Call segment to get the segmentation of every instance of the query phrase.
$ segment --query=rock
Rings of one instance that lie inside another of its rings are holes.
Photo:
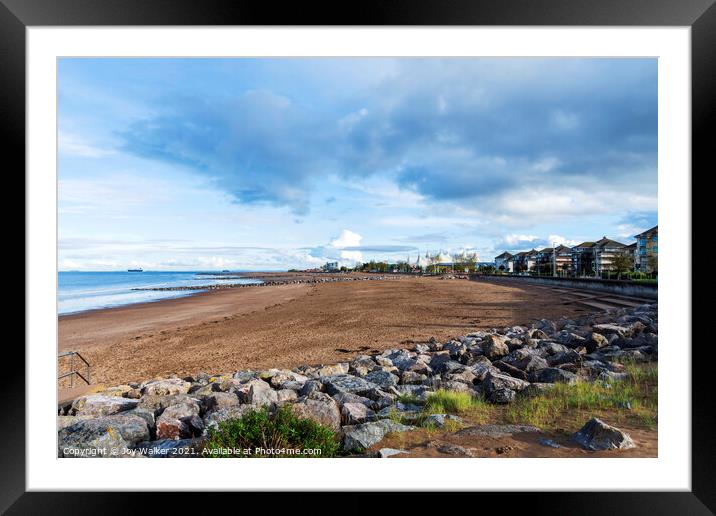
[[[533,328],[527,332],[528,337],[532,339],[543,340],[548,340],[549,338],[547,334],[543,331],[541,329]]]
[[[352,394],[364,395],[373,389],[377,388],[377,385],[364,379],[349,375],[339,375],[335,376],[330,376],[322,377],[321,380],[325,387],[327,393],[331,395],[341,392],[354,393]]]
[[[248,411],[255,410],[258,408],[251,405],[237,405],[235,406],[231,406],[218,409],[209,413],[204,416],[203,420],[205,428],[217,428],[219,423],[229,420],[239,419],[245,415]]]
[[[341,410],[341,416],[343,424],[352,425],[360,424],[370,420],[374,417],[375,413],[364,404],[360,403],[349,402],[344,404]]]
[[[534,354],[530,354],[526,357],[513,363],[513,365],[528,374],[534,371],[537,371],[545,368],[549,366],[548,362],[543,358]]]
[[[205,402],[207,411],[211,410],[215,410],[228,407],[239,405],[240,401],[236,394],[225,392],[215,392],[205,398]]]
[[[148,458],[177,458],[200,457],[201,453],[200,447],[201,441],[197,439],[183,439],[179,440],[167,439],[162,440],[139,442],[134,448],[135,451]]]
[[[516,395],[515,391],[510,389],[504,388],[500,388],[491,391],[489,395],[489,401],[493,403],[500,404],[506,404],[511,402],[515,400]]]
[[[378,451],[377,456],[380,458],[387,458],[396,455],[401,454],[405,454],[409,453],[404,450],[395,449],[389,448],[382,448]]]
[[[550,334],[556,332],[557,328],[555,323],[546,319],[542,319],[532,324],[532,329],[538,329]]]
[[[550,367],[553,367],[558,365],[570,363],[574,364],[578,364],[582,362],[582,358],[580,354],[573,349],[563,352],[558,353],[549,357],[547,361]]]
[[[418,373],[413,371],[404,371],[401,376],[401,384],[420,384],[428,379],[427,375]]]
[[[437,446],[437,451],[444,454],[457,456],[464,457],[474,457],[474,453],[467,449],[461,446],[454,444],[448,443]]]
[[[387,433],[394,432],[402,432],[414,429],[414,427],[397,423],[385,419],[380,421],[364,423],[359,425],[350,425],[343,427],[344,437],[343,442],[343,446],[346,451],[355,451],[361,449],[366,449],[382,440]]]
[[[365,397],[350,393],[341,392],[331,396],[339,405],[343,405],[347,403],[359,403],[364,405],[369,408],[373,408],[374,404],[373,400]]]
[[[527,374],[522,370],[514,366],[499,360],[492,363],[503,372],[515,378],[523,380],[527,380]]]
[[[91,416],[66,416],[60,415],[62,416],[57,416],[57,430],[58,432],[63,429],[76,423],[84,420],[95,419]]]
[[[291,371],[280,371],[270,377],[270,385],[276,389],[285,389],[287,384],[292,384],[292,386],[298,386],[298,390],[308,379],[308,377]]]
[[[591,418],[579,431],[573,435],[573,440],[586,449],[591,450],[626,449],[633,448],[636,446],[630,436],[617,428],[611,426],[596,418]]]
[[[145,419],[135,415],[117,414],[91,419],[81,419],[62,429],[58,433],[58,457],[126,457],[135,455],[129,449],[138,442],[147,440],[151,437]]]
[[[349,369],[349,363],[338,363],[340,364],[330,365],[324,366],[316,370],[317,377],[322,377],[339,375],[343,375],[348,373]]]
[[[489,335],[482,341],[482,351],[485,356],[491,360],[496,360],[507,355],[510,351],[506,341],[507,339],[501,336],[495,335]]]
[[[438,428],[443,428],[447,421],[454,421],[455,423],[462,424],[463,420],[457,416],[446,414],[431,414],[425,418],[424,425],[427,426],[432,426]]]
[[[430,368],[437,373],[443,372],[443,366],[447,363],[452,361],[452,359],[449,352],[445,351],[441,351],[433,354],[429,363]]]
[[[235,379],[242,383],[245,383],[253,379],[259,378],[258,377],[259,372],[248,370],[246,371],[238,371],[233,375],[233,379]]]
[[[600,348],[604,347],[608,345],[608,341],[606,337],[599,333],[595,332],[591,332],[589,337],[585,343],[588,352],[591,353]]]
[[[98,394],[100,394],[111,397],[128,397],[129,393],[137,389],[135,389],[129,385],[118,385],[120,386],[115,386],[104,389]]]
[[[181,403],[166,408],[157,419],[156,424],[156,434],[158,439],[181,439],[193,437],[200,435],[204,429],[203,421],[199,417],[199,412],[197,404],[185,403]]]
[[[369,382],[373,383],[378,386],[382,389],[387,389],[396,386],[398,383],[398,377],[395,375],[385,371],[379,370],[377,371],[373,371],[369,373],[365,376],[365,380]]]
[[[278,396],[268,383],[260,379],[253,379],[242,385],[241,389],[236,392],[240,400],[245,403],[257,406],[261,406],[270,405],[278,401]]]
[[[172,405],[183,403],[191,403],[196,404],[197,408],[200,408],[199,400],[186,394],[178,394],[169,396],[155,395],[146,395],[142,397],[137,405],[137,408],[142,408],[153,411],[157,417],[163,410]]]
[[[577,375],[559,368],[550,367],[532,373],[530,376],[530,380],[538,383],[558,383],[556,382],[572,384],[576,383],[577,379]]]
[[[336,431],[340,430],[341,424],[341,412],[338,405],[335,400],[325,393],[315,392],[305,398],[299,399],[296,403],[292,404],[293,411],[297,416],[310,419],[320,424]]]
[[[323,387],[323,383],[318,380],[308,380],[303,386],[300,390],[299,393],[300,396],[306,396],[313,392],[318,392],[322,391]]]
[[[277,397],[277,403],[282,404],[287,402],[296,400],[298,397],[296,390],[286,388],[281,390],[276,391]]]
[[[560,445],[554,441],[550,439],[542,438],[541,437],[538,441],[541,445],[550,447],[555,449],[560,448]]]
[[[129,410],[136,407],[139,402],[133,399],[113,396],[106,396],[102,394],[90,394],[92,395],[82,396],[74,401],[71,408],[71,413],[75,415],[100,417],[115,414]]]
[[[504,374],[489,372],[483,386],[484,390],[488,395],[492,395],[493,392],[503,389],[513,390],[519,392],[529,386],[529,382],[522,380]]]
[[[616,335],[619,337],[627,337],[632,335],[632,332],[630,328],[625,327],[612,324],[597,324],[593,326],[593,330],[598,333],[602,334],[606,336]]]
[[[178,378],[171,378],[169,379],[160,379],[151,381],[144,384],[141,389],[142,395],[156,395],[165,396],[177,394],[186,394],[191,386],[190,383]]]

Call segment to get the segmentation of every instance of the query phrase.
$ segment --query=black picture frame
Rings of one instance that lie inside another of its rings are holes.
[[[713,148],[716,113],[716,0],[506,0],[453,0],[449,2],[430,2],[422,0],[387,0],[356,3],[353,10],[343,3],[256,2],[215,0],[0,0],[0,139],[6,147],[5,164],[10,156],[17,169],[25,168],[25,70],[26,28],[31,26],[138,25],[438,25],[457,26],[480,25],[623,26],[690,26],[692,58],[692,171],[684,171],[684,180],[693,180],[700,169],[702,176],[714,168]],[[714,363],[713,344],[692,346],[692,488],[691,492],[547,493],[480,494],[482,504],[493,501],[506,508],[540,514],[713,514],[716,509],[716,440],[713,436],[713,409],[709,365]],[[5,370],[2,389],[3,425],[0,459],[0,509],[11,514],[128,514],[142,509],[133,493],[28,493],[25,487],[25,381],[24,355],[15,357],[14,368]],[[187,510],[185,497],[176,492],[162,495],[163,510]],[[353,510],[365,504],[358,493],[346,495],[340,505]],[[421,497],[401,497],[399,510],[406,512]],[[691,346],[691,335],[686,335],[680,346]],[[220,502],[213,499],[204,501],[219,510]],[[271,495],[272,504],[282,497]]]

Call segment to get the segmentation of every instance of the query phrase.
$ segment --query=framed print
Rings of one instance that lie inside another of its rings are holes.
[[[692,330],[692,170],[704,169],[712,159],[715,7],[709,2],[510,2],[496,7],[485,2],[370,4],[350,18],[312,6],[277,10],[249,3],[159,3],[109,1],[89,7],[78,2],[2,1],[3,136],[26,174],[26,310],[25,368],[14,367],[7,378],[3,505],[11,513],[102,511],[108,500],[122,513],[134,495],[103,491],[387,491],[550,492],[538,499],[525,492],[513,499],[533,511],[552,512],[555,505],[584,507],[584,513],[710,514],[715,505],[708,383],[710,347],[694,345]]]

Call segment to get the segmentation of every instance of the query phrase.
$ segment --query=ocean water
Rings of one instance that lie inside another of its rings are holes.
[[[223,279],[194,272],[157,272],[147,271],[138,273],[122,272],[90,272],[60,271],[58,275],[58,314],[74,313],[94,309],[121,306],[136,303],[154,301],[191,295],[202,291],[135,291],[131,288],[144,287],[161,287],[194,286],[233,283],[256,284],[262,281],[251,279]]]

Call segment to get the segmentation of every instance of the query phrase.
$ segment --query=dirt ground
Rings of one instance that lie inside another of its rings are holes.
[[[511,435],[500,435],[492,436],[479,432],[471,433],[471,427],[452,433],[421,429],[409,432],[390,434],[379,443],[373,446],[369,451],[376,451],[382,448],[393,448],[407,451],[407,453],[393,456],[393,458],[464,458],[468,457],[515,458],[633,458],[658,457],[658,443],[657,430],[620,424],[619,428],[629,434],[636,445],[633,449],[594,451],[586,450],[571,440],[571,433],[549,431],[541,432],[518,432]],[[550,440],[560,447],[555,448],[540,443],[545,439]]]
[[[362,353],[426,341],[431,337],[443,340],[478,329],[528,323],[539,318],[557,318],[563,315],[574,316],[584,313],[584,309],[564,302],[542,289],[434,278],[404,277],[381,281],[340,282],[311,285],[301,284],[235,289],[204,293],[188,297],[59,317],[59,351],[78,350],[92,363],[92,381],[109,385],[173,374],[186,375],[200,372],[219,373],[244,369],[289,368],[304,364],[335,363]]]

